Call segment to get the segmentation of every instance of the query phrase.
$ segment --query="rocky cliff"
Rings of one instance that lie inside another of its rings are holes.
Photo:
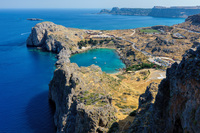
[[[70,63],[66,63],[61,67],[54,72],[54,76],[52,80],[49,85],[49,98],[54,102],[56,106],[56,110],[54,118],[58,133],[64,132],[67,133],[93,132],[107,132],[112,123],[116,120],[114,114],[116,110],[112,105],[112,98],[108,94],[105,88],[109,88],[109,82],[111,82],[107,77],[106,73],[102,73],[101,69],[97,66],[91,66],[86,68],[84,67],[79,68],[76,64]],[[107,81],[107,85],[103,84]]]
[[[27,40],[27,46],[34,47],[40,47],[44,50],[59,53],[63,48],[65,49],[67,48],[72,50],[72,52],[74,52],[78,50],[77,43],[77,41],[80,41],[84,36],[86,34],[84,30],[82,30],[71,28],[67,28],[60,25],[57,25],[51,22],[42,22],[44,23],[39,23],[32,28],[32,31],[30,35]]]
[[[182,60],[180,64],[174,63],[171,68],[167,69],[166,79],[162,81],[158,88],[159,88],[156,97],[152,92],[156,93],[156,87],[152,87],[152,85],[147,89],[146,93],[141,96],[140,101],[140,105],[138,109],[138,113],[131,127],[130,128],[129,132],[136,132],[140,133],[142,132],[146,133],[153,132],[151,133],[161,132],[172,133],[170,132],[178,133],[187,132],[194,133],[198,133],[200,130],[200,100],[199,102],[200,96],[200,48],[199,46],[195,52],[191,49],[184,55]],[[155,99],[155,103],[151,102]]]

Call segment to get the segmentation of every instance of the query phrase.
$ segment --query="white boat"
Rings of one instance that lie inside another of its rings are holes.
[[[93,59],[96,59],[96,57],[93,57]]]

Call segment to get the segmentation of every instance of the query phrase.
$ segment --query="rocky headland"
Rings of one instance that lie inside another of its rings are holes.
[[[104,9],[100,11],[100,14],[108,14],[125,15],[144,16],[162,17],[179,18],[187,18],[188,16],[198,14],[200,12],[200,8],[199,6],[183,7],[168,7],[156,6],[151,9],[147,8],[121,8],[121,9],[117,7],[113,7],[112,10]]]
[[[77,46],[77,42],[84,38],[84,34],[86,34],[83,30],[71,28],[67,28],[63,26],[54,24],[55,23],[49,22],[45,22],[37,24],[34,28],[33,26],[30,36],[27,40],[27,46],[32,47],[40,47],[44,50],[46,51],[58,53],[63,49],[70,49],[71,52],[76,53],[78,50]]]
[[[100,67],[93,65],[89,67],[78,67],[78,65],[70,62],[69,57],[74,53],[82,51],[78,49],[77,42],[84,38],[85,31],[83,30],[67,28],[55,24],[51,22],[38,23],[33,29],[27,41],[27,46],[35,47],[39,47],[46,51],[54,52],[58,53],[58,60],[56,63],[57,68],[54,73],[54,76],[52,80],[49,85],[49,97],[50,101],[56,105],[56,109],[54,118],[55,124],[57,128],[57,132],[64,132],[68,133],[75,132],[107,132],[109,128],[116,119],[114,115],[116,109],[112,105],[112,97],[109,95],[108,88],[112,89],[113,85],[118,84],[110,76],[102,72]]]

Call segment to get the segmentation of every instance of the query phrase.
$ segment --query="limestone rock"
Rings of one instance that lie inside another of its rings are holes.
[[[47,22],[49,23],[40,23],[35,25],[35,27],[33,27],[30,35],[27,40],[27,45],[30,46],[40,46],[45,43],[47,36],[48,33],[47,28],[52,28],[50,27],[55,26],[55,24],[51,22]]]
[[[83,36],[85,35],[85,31],[83,30],[71,28],[67,28],[60,25],[57,25],[51,22],[43,22],[35,25],[35,27],[33,27],[31,33],[28,38],[27,41],[27,46],[34,47],[40,47],[44,50],[53,52],[58,53],[64,48],[67,49],[67,48],[72,50],[71,51],[75,53],[78,49],[77,42],[84,38]]]

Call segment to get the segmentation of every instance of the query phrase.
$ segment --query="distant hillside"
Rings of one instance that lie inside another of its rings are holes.
[[[138,16],[136,15],[141,16],[148,16],[148,15],[152,10],[153,9],[138,8],[121,8],[121,9],[117,7],[113,7],[111,11],[106,9],[101,10],[100,13],[101,14],[110,14],[125,15],[133,15]]]
[[[121,8],[121,9],[117,7],[113,7],[112,10],[110,10],[104,9],[100,11],[100,14],[108,14],[125,15],[144,16],[162,17],[182,18],[186,18],[191,15],[199,14],[200,12],[200,6],[196,6],[182,7],[169,7],[155,6],[155,7],[151,9],[149,8]]]

